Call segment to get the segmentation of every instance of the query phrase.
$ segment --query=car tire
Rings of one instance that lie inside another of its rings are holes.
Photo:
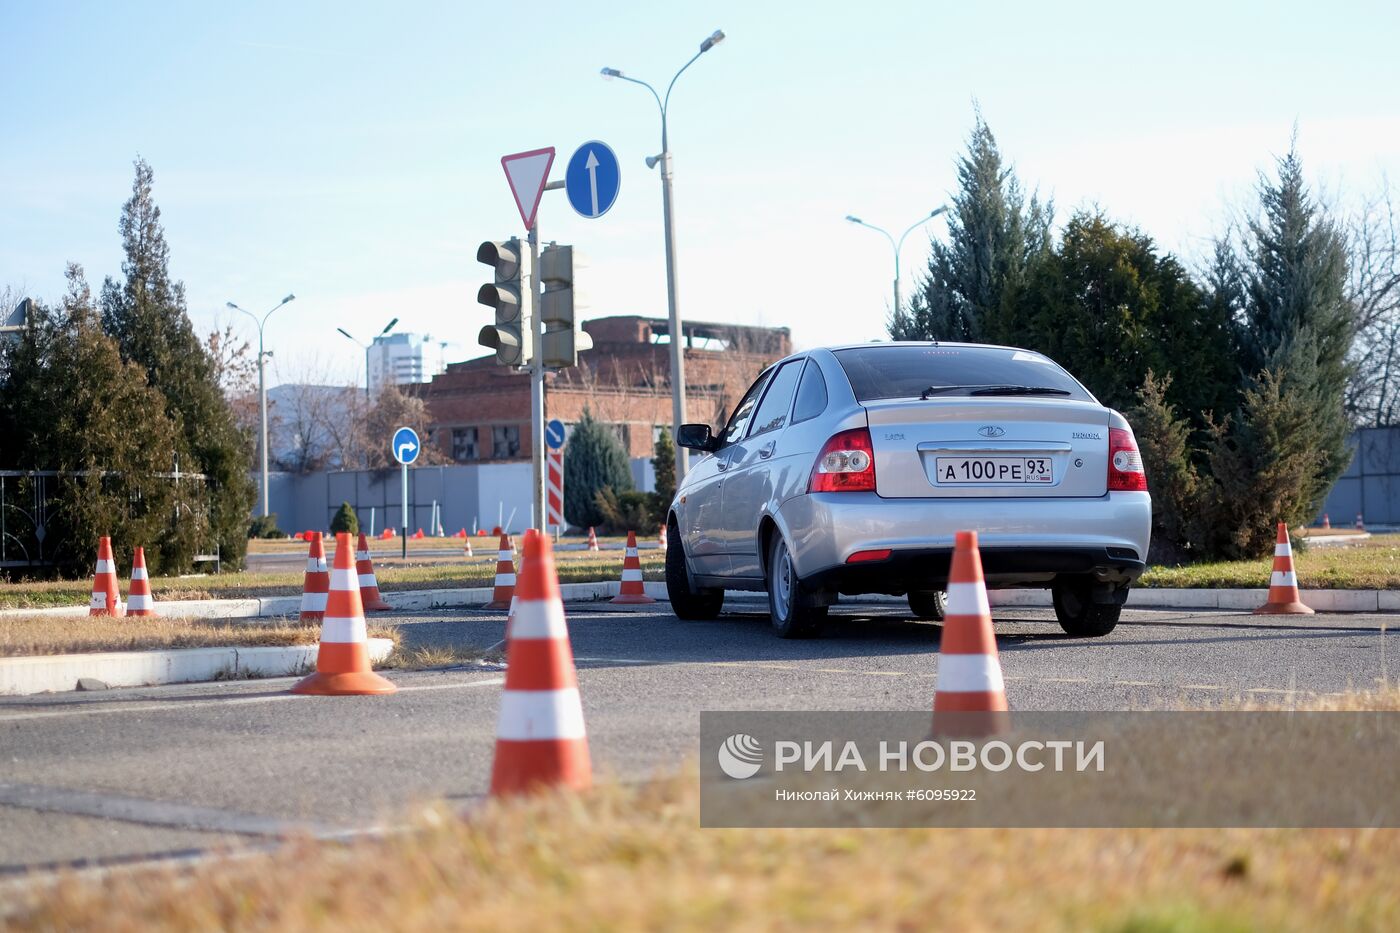
[[[819,635],[828,615],[828,607],[811,605],[809,598],[810,591],[796,575],[788,548],[782,534],[776,533],[770,545],[767,569],[767,585],[772,625],[776,634],[784,638],[807,638]]]
[[[676,523],[670,520],[667,530],[667,548],[665,556],[665,576],[668,594],[674,614],[680,619],[690,621],[706,621],[715,619],[720,613],[724,597],[724,589],[709,589],[697,590],[692,587],[680,535]]]
[[[941,621],[945,618],[946,606],[946,591],[909,591],[908,600],[911,611],[916,619],[935,621]]]
[[[1077,638],[1102,637],[1112,632],[1119,620],[1122,607],[1120,603],[1095,603],[1092,598],[1092,586],[1087,582],[1076,581],[1068,583],[1057,583],[1052,588],[1052,600],[1057,619],[1063,630],[1069,635]]]

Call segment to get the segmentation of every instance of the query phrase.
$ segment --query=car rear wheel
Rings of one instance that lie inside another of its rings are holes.
[[[1092,585],[1086,581],[1057,582],[1052,589],[1052,600],[1057,618],[1063,630],[1072,637],[1102,637],[1112,632],[1119,620],[1122,606],[1116,602],[1108,603],[1094,602]]]
[[[696,590],[691,585],[680,535],[676,523],[670,520],[667,530],[667,548],[665,556],[665,575],[668,595],[674,614],[682,620],[713,620],[720,614],[725,591],[721,589]]]
[[[809,590],[796,575],[787,545],[781,534],[774,534],[769,553],[767,578],[771,620],[775,632],[782,638],[797,638],[814,637],[820,633],[828,614],[828,607],[811,605]]]
[[[911,611],[916,618],[922,620],[941,621],[945,618],[946,604],[946,591],[923,591],[919,592],[911,591],[908,595],[908,600]]]

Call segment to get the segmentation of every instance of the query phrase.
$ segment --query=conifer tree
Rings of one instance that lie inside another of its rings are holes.
[[[204,474],[208,479],[197,497],[191,484],[185,484],[190,494],[181,505],[181,524],[159,546],[162,561],[172,567],[186,566],[196,551],[217,545],[225,562],[239,567],[246,550],[246,532],[255,489],[248,474],[249,439],[240,432],[218,384],[216,366],[188,320],[183,283],[171,280],[168,269],[169,249],[152,194],[153,172],[144,160],[137,158],[131,198],[124,205],[119,226],[125,253],[123,282],[107,277],[101,296],[102,326],[116,341],[123,359],[143,368],[148,382],[164,399],[164,410],[179,431],[176,443],[159,451],[166,459],[165,470]],[[192,516],[207,513],[207,531],[192,525]]]
[[[597,493],[607,487],[617,495],[634,488],[627,456],[614,432],[610,428],[594,419],[586,408],[582,417],[572,430],[565,450],[564,467],[565,518],[570,524],[580,527],[602,525],[606,517],[597,505]]]

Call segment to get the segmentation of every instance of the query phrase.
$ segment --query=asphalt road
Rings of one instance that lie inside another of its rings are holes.
[[[384,698],[312,698],[285,693],[292,680],[267,680],[0,699],[0,874],[32,866],[184,852],[231,842],[261,842],[296,830],[329,833],[400,822],[407,804],[438,798],[464,803],[481,797],[488,785],[502,672],[479,668],[390,674],[401,692]],[[642,779],[697,757],[698,712],[707,709],[929,709],[937,670],[938,625],[912,622],[898,605],[842,605],[823,639],[787,642],[773,637],[759,603],[747,603],[709,623],[682,623],[664,611],[619,611],[600,604],[570,607],[569,615],[595,769],[601,778]],[[1113,635],[1092,641],[1067,639],[1046,610],[1003,609],[996,612],[999,647],[1012,709],[1135,709],[1207,705],[1239,698],[1282,699],[1292,692],[1333,692],[1395,678],[1400,646],[1388,616],[1339,615],[1267,620],[1240,613],[1129,610]],[[492,645],[503,635],[503,613],[453,611],[376,617],[400,623],[409,643]]]

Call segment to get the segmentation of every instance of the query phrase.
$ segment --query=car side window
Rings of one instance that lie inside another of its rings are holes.
[[[817,362],[809,359],[803,373],[797,391],[792,417],[792,423],[798,423],[818,416],[825,410],[828,400],[826,383]]]
[[[769,369],[762,373],[741,400],[732,414],[721,438],[723,444],[731,444],[743,437],[761,393],[773,371]]]
[[[750,436],[756,436],[781,429],[786,425],[793,398],[804,360],[799,359],[785,363],[772,378],[752,420]]]

